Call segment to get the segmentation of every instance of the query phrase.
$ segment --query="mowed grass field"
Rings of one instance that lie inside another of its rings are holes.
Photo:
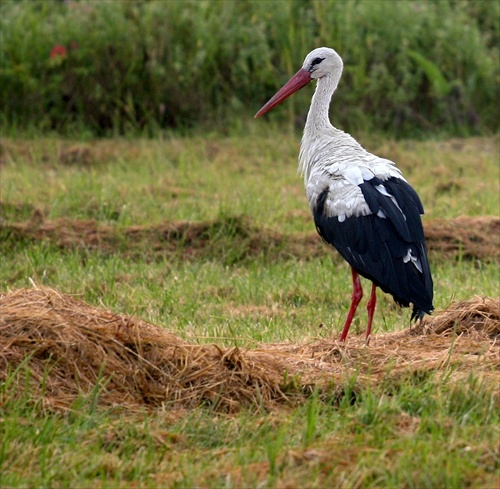
[[[137,317],[160,326],[191,344],[252,350],[266,344],[336,341],[350,303],[350,268],[316,236],[296,162],[300,135],[264,134],[135,140],[120,139],[80,142],[46,138],[27,140],[3,139],[1,149],[1,248],[0,293],[27,287],[49,287],[103,309]],[[357,384],[358,373],[345,370],[343,396],[328,395],[313,386],[296,402],[270,406],[250,404],[228,413],[208,405],[129,408],[126,401],[112,405],[99,403],[106,379],[58,410],[31,393],[27,361],[8,370],[0,387],[0,485],[8,487],[317,487],[459,488],[466,487],[498,488],[500,427],[498,381],[473,367],[456,375],[458,367],[449,362],[424,372],[412,369],[396,383]],[[370,151],[395,161],[421,197],[426,211],[423,224],[436,232],[450,224],[461,236],[471,232],[471,244],[477,243],[476,226],[486,216],[498,216],[500,205],[499,141],[497,136],[443,141],[386,141],[367,137],[363,142]],[[429,247],[435,286],[436,314],[454,302],[477,296],[499,298],[498,221],[481,239],[491,252],[476,253],[459,244],[451,251],[436,238]],[[377,336],[409,328],[410,311],[398,308],[390,297],[380,292],[374,327],[373,349],[377,347]],[[351,336],[362,335],[366,323],[365,298],[359,309]],[[459,230],[456,219],[462,216],[472,217]],[[479,347],[469,355],[485,355]],[[450,353],[455,340],[450,336]]]

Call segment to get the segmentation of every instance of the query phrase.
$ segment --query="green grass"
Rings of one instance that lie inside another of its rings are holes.
[[[22,485],[60,487],[129,487],[134,484],[144,487],[256,487],[260,485],[318,488],[325,487],[345,487],[430,488],[495,487],[498,464],[499,413],[489,389],[472,377],[458,388],[433,378],[406,384],[396,393],[390,389],[365,390],[352,402],[342,402],[337,406],[327,405],[314,396],[302,406],[293,410],[263,414],[243,412],[236,416],[221,416],[202,409],[189,412],[126,413],[119,410],[98,410],[91,399],[79,399],[72,411],[64,415],[44,413],[26,399],[15,404],[2,403],[2,486],[15,487]]]
[[[313,394],[302,406],[225,416],[204,408],[187,411],[128,412],[120,407],[105,409],[99,406],[99,390],[77,401],[67,413],[53,413],[27,392],[20,396],[14,371],[0,389],[0,486],[5,487],[256,487],[429,488],[496,487],[498,472],[499,407],[493,389],[472,372],[466,382],[454,384],[451,365],[442,371],[403,380],[397,385],[379,385],[336,400]],[[244,216],[254,232],[279,232],[293,239],[314,232],[301,180],[296,174],[297,136],[283,134],[263,137],[255,133],[246,137],[174,138],[163,141],[115,140],[78,143],[55,139],[3,140],[0,189],[3,225],[29,221],[34,209],[40,209],[48,219],[94,220],[121,233],[130,226],[151,226],[178,220],[215,221]],[[180,254],[151,254],[147,249],[131,255],[118,250],[92,250],[58,246],[54,241],[18,240],[3,234],[0,285],[1,292],[38,283],[78,296],[91,303],[149,320],[193,342],[252,347],[260,342],[303,341],[338,334],[350,302],[350,275],[347,266],[324,246],[324,255],[276,258],[261,252],[239,260],[239,236],[230,225],[211,229],[217,245],[209,254],[190,260]],[[441,142],[394,142],[367,140],[366,147],[396,161],[421,196],[427,211],[426,219],[464,215],[499,215],[498,141],[495,137]],[[434,253],[431,257],[436,291],[435,304],[438,309],[474,295],[499,296],[498,262],[493,261],[451,260]],[[401,312],[386,295],[380,293],[374,334],[407,327],[410,310]],[[87,155],[67,164],[68,148],[87,147]],[[366,313],[362,306],[352,332],[363,332]]]
[[[133,143],[118,139],[75,144],[55,139],[21,142],[4,141],[5,164],[1,186],[2,200],[10,203],[34,205],[46,211],[49,218],[95,219],[103,222],[116,221],[117,225],[155,224],[175,220],[210,220],[225,215],[250,215],[255,224],[283,232],[314,231],[305,199],[303,185],[296,173],[300,136],[280,134],[263,137],[261,127],[244,137],[172,138],[164,140],[138,140]],[[396,142],[364,141],[367,148],[380,155],[394,160],[420,195],[426,210],[426,219],[455,217],[461,215],[496,215],[499,209],[498,192],[499,188],[498,143],[497,138],[475,138],[465,140],[455,139],[448,142]],[[79,147],[87,148],[88,154],[81,158],[85,164],[62,164],[70,150]]]
[[[38,283],[72,293],[96,305],[101,305],[123,313],[132,314],[165,327],[192,340],[203,342],[215,341],[227,345],[254,346],[255,342],[300,341],[307,337],[323,337],[341,329],[350,304],[351,282],[348,266],[328,259],[303,262],[292,260],[271,264],[259,259],[247,266],[228,266],[214,261],[200,262],[172,262],[168,259],[146,265],[140,262],[131,263],[116,256],[105,258],[96,253],[77,252],[68,254],[46,245],[34,245],[27,251],[6,254],[7,262],[2,268],[3,289],[30,286],[29,278]],[[463,261],[459,266],[455,263],[433,263],[434,278],[436,285],[435,307],[442,310],[453,300],[463,300],[475,295],[498,296],[498,266]],[[401,317],[400,311],[389,297],[380,292],[374,333],[404,328],[408,325],[410,311],[406,309]],[[366,321],[366,313],[362,303],[352,331],[363,331]]]

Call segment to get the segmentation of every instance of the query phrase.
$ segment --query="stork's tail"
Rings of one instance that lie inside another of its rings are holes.
[[[416,322],[422,320],[425,314],[432,314],[433,310],[433,308],[427,311],[426,311],[419,309],[415,306],[414,305],[412,312],[410,320],[410,323],[414,321]]]

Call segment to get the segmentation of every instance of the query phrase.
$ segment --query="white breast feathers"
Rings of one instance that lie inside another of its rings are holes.
[[[378,157],[368,152],[355,141],[350,135],[334,129],[334,133],[324,137],[302,142],[299,160],[299,169],[304,175],[307,196],[312,211],[315,207],[318,196],[328,188],[328,194],[324,208],[325,216],[330,217],[338,216],[341,220],[347,217],[367,215],[371,213],[360,188],[363,183],[371,180],[376,177],[383,182],[392,177],[403,179],[401,172],[392,161]]]

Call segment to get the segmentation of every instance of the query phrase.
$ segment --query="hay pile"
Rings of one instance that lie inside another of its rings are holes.
[[[476,333],[487,336],[493,340],[500,338],[500,299],[474,297],[473,299],[453,303],[444,311],[437,316],[429,316],[416,327],[413,334],[442,334],[444,335],[453,333],[457,334],[470,334]]]
[[[100,398],[105,405],[125,404],[155,406],[170,403],[188,405],[209,404],[231,412],[236,406],[252,403],[258,391],[266,402],[283,398],[278,381],[282,377],[281,368],[272,361],[254,363],[237,349],[222,350],[216,346],[192,345],[161,328],[136,318],[113,313],[89,305],[49,288],[23,289],[0,296],[0,380],[4,380],[9,370],[17,369],[27,358],[31,373],[31,386],[34,396],[42,395],[40,386],[45,383],[44,401],[51,407],[65,407],[75,400],[79,393],[89,393],[100,381],[103,386]]]
[[[313,386],[326,387],[340,395],[334,386],[341,386],[356,372],[359,382],[378,383],[388,378],[397,379],[410,373],[443,369],[452,366],[456,375],[474,373],[495,376],[500,364],[500,300],[478,297],[452,306],[447,310],[423,322],[416,328],[397,333],[375,335],[369,348],[364,347],[363,338],[353,336],[345,347],[333,340],[301,345],[290,344],[264,345],[258,350],[243,350],[236,348],[221,348],[216,345],[192,345],[159,327],[135,318],[100,309],[48,288],[18,290],[0,296],[0,382],[4,381],[11,372],[18,368],[19,387],[24,388],[27,377],[31,396],[42,401],[47,408],[64,409],[70,407],[78,396],[99,388],[99,402],[103,405],[119,405],[129,408],[158,407],[193,407],[210,404],[217,411],[234,412],[243,407],[269,407],[302,399],[310,393]],[[30,376],[26,377],[26,366],[30,367]]]

